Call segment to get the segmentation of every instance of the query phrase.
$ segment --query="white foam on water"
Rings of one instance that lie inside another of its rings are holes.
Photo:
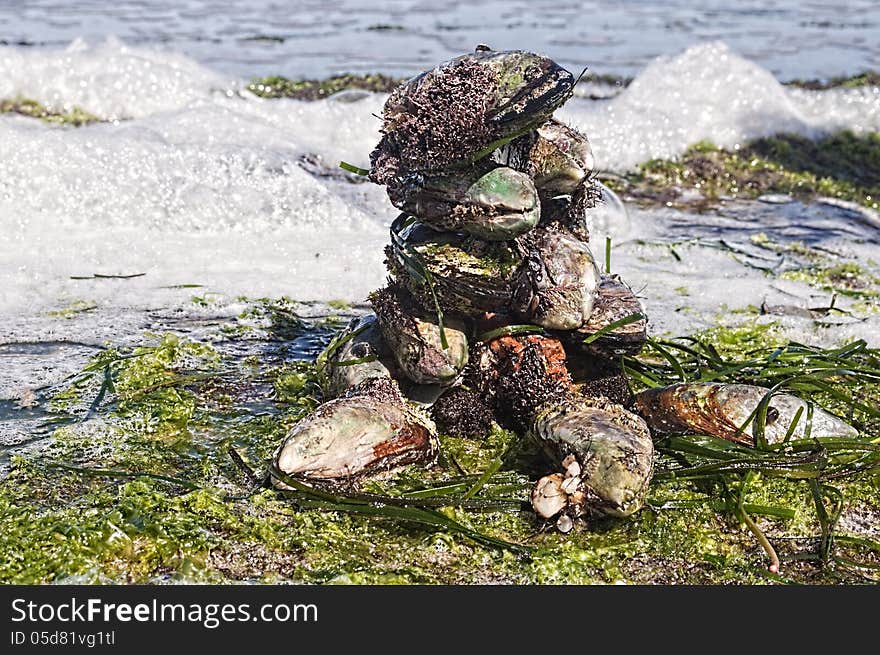
[[[609,101],[597,103],[575,98],[563,107],[558,116],[582,129],[590,138],[600,169],[624,171],[652,158],[671,158],[681,154],[692,144],[705,140],[732,149],[753,138],[788,132],[814,137],[834,130],[851,129],[857,132],[880,130],[880,89],[873,87],[824,91],[819,92],[788,88],[779,83],[770,72],[737,55],[722,42],[711,42],[691,47],[676,57],[660,57],[642,71],[624,91]]]
[[[194,281],[231,294],[288,295],[303,299],[335,297],[358,301],[383,281],[382,248],[393,211],[379,186],[341,181],[339,176],[316,176],[299,165],[302,156],[314,156],[332,172],[341,159],[362,164],[378,137],[382,97],[369,94],[358,102],[262,100],[248,93],[226,93],[235,87],[185,57],[128,47],[114,40],[92,48],[79,43],[62,52],[0,48],[0,97],[30,96],[57,108],[77,105],[106,118],[128,116],[134,119],[73,129],[55,127],[14,115],[0,115],[0,298],[0,311],[53,309],[79,298],[109,302],[115,292],[117,301],[145,307],[155,301],[148,289]],[[144,279],[125,285],[98,285],[87,289],[68,277],[93,274],[147,273]]]
[[[334,170],[341,159],[363,167],[378,138],[383,95],[365,94],[315,102],[258,99],[244,90],[243,81],[226,79],[180,54],[147,50],[112,40],[92,46],[78,41],[65,50],[0,47],[0,97],[31,97],[57,108],[81,107],[102,117],[130,119],[78,128],[56,127],[15,115],[0,115],[0,316],[46,312],[82,299],[102,306],[153,307],[188,301],[189,292],[172,298],[165,286],[196,283],[217,294],[359,301],[384,282],[383,253],[388,227],[395,213],[380,186],[346,181],[343,176],[314,173]],[[703,138],[731,148],[751,137],[789,131],[813,136],[832,129],[880,130],[880,91],[871,88],[812,92],[784,88],[772,75],[719,43],[709,43],[652,63],[619,97],[599,102],[574,97],[559,114],[588,132],[602,169],[623,170],[651,157],[672,157]],[[728,295],[749,304],[766,280],[727,257],[712,257],[711,268]],[[611,207],[596,222],[601,231],[612,235],[656,233],[670,217],[658,212],[636,212],[621,226]],[[672,285],[672,278],[657,276],[654,263],[623,253],[620,270],[626,278],[645,282],[648,298],[670,298],[650,284]],[[708,291],[689,298],[694,315],[715,317],[718,307]],[[84,281],[69,278],[93,274],[147,274],[125,281]]]
[[[0,98],[22,96],[34,99],[52,108],[69,110],[76,105],[107,119],[136,118],[184,107],[194,100],[216,93],[232,93],[241,86],[239,81],[215,73],[182,54],[129,46],[112,36],[104,42],[91,45],[78,38],[63,50],[12,47],[0,47]]]

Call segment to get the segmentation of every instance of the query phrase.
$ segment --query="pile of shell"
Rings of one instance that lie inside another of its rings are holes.
[[[391,202],[402,212],[391,227],[391,243],[386,250],[389,284],[369,296],[374,312],[355,321],[331,343],[323,357],[334,397],[293,428],[276,454],[275,466],[289,475],[313,481],[349,480],[417,462],[430,463],[436,458],[436,431],[475,437],[487,433],[493,421],[539,440],[556,470],[536,483],[531,500],[537,513],[567,532],[578,517],[595,514],[627,517],[642,506],[652,474],[654,454],[651,432],[702,432],[749,441],[751,434],[738,428],[763,397],[766,390],[739,385],[681,385],[632,396],[618,363],[622,355],[638,353],[646,338],[646,318],[637,297],[618,276],[601,275],[588,247],[590,213],[602,199],[603,187],[596,181],[591,146],[584,135],[551,117],[572,94],[576,79],[553,61],[529,52],[477,49],[410,80],[392,93],[384,107],[383,137],[371,156],[370,179],[386,187]],[[780,426],[782,439],[800,400],[775,395],[768,418],[767,438],[772,440],[774,420]],[[822,422],[830,432],[847,433],[853,429],[829,415],[812,410],[813,431]]]

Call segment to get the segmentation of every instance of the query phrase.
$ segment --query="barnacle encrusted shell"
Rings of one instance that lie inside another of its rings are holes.
[[[501,336],[479,344],[474,349],[474,360],[469,381],[496,409],[496,414],[502,421],[516,429],[526,428],[539,408],[563,399],[572,391],[572,382],[566,366],[566,353],[560,341],[552,336],[537,334]]]
[[[409,172],[442,169],[468,163],[487,155],[501,145],[542,123],[572,95],[575,81],[573,75],[548,58],[534,53],[519,51],[498,52],[482,50],[450,60],[406,82],[391,93],[383,109],[382,139],[371,155],[371,180],[384,185]]]
[[[653,431],[663,434],[706,434],[749,445],[755,445],[755,423],[750,418],[769,390],[758,386],[739,384],[707,383],[680,383],[669,386],[645,390],[636,395],[634,408],[648,423]],[[857,430],[837,417],[806,401],[791,395],[775,393],[770,399],[764,429],[764,437],[769,444],[782,442],[791,429],[790,440],[808,437],[854,437],[858,435]],[[791,428],[798,410],[802,410],[798,422]]]
[[[274,456],[274,464],[282,472],[293,477],[315,480],[334,480],[349,479],[389,470],[402,465],[420,462],[429,463],[436,457],[435,430],[432,422],[407,405],[395,381],[388,378],[374,378],[365,381],[349,390],[344,396],[324,403],[290,430]],[[285,487],[283,482],[276,480],[276,486]]]
[[[486,312],[506,311],[510,303],[513,280],[522,260],[514,242],[490,242],[451,232],[439,233],[403,214],[392,225],[392,244],[387,251],[386,263],[395,280],[407,287],[425,311],[435,311],[434,298],[435,293],[444,312],[462,317],[476,317]]]
[[[526,173],[533,178],[536,187],[544,197],[574,194],[595,166],[592,149],[586,136],[574,129],[554,119],[550,119],[536,129],[510,143],[499,152],[498,157],[501,162]]]
[[[464,324],[452,318],[444,321],[443,330],[445,334],[447,345],[443,347],[440,325],[436,316],[417,309],[408,292],[399,286],[395,285],[376,291],[369,297],[378,318],[382,335],[400,369],[412,382],[425,385],[436,384],[445,386],[451,384],[458,378],[468,361],[468,345]]]
[[[548,226],[540,226],[521,239],[523,246],[528,249],[525,260],[518,273],[513,296],[513,309],[526,321],[554,330],[571,330],[579,328],[590,317],[600,278],[600,274],[587,244],[575,237],[566,230]]]
[[[590,512],[621,517],[633,514],[643,505],[653,470],[653,445],[648,428],[643,420],[622,407],[602,398],[572,397],[562,402],[549,405],[535,416],[531,431],[554,461],[561,463],[571,454],[575,457],[581,469],[580,477],[585,494],[585,506]]]

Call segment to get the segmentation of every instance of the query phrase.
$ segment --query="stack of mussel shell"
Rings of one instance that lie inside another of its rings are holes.
[[[581,516],[628,516],[642,507],[652,474],[654,451],[650,430],[705,430],[712,419],[674,418],[676,402],[684,397],[711,416],[698,390],[669,389],[669,404],[660,389],[634,400],[619,365],[621,355],[638,353],[646,339],[646,317],[636,295],[617,275],[602,275],[589,248],[590,214],[605,193],[595,177],[593,155],[586,136],[551,116],[573,94],[575,76],[544,56],[522,51],[498,52],[483,48],[415,77],[393,91],[384,106],[382,139],[371,155],[370,180],[386,187],[391,203],[401,212],[391,226],[391,243],[386,249],[388,285],[370,295],[373,313],[357,319],[332,341],[322,358],[332,397],[291,430],[275,455],[275,470],[314,482],[350,482],[406,464],[434,462],[437,452],[436,432],[477,437],[486,434],[494,421],[539,441],[554,471],[536,483],[531,500],[537,514],[567,532]]]

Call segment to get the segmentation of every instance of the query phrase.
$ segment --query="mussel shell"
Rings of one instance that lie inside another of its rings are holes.
[[[549,197],[543,193],[539,193],[542,209],[540,225],[564,229],[579,240],[587,243],[591,241],[591,226],[596,208],[602,203],[602,188],[600,184],[591,174],[583,180],[571,195],[556,195]]]
[[[567,401],[545,408],[536,416],[531,431],[554,461],[561,462],[569,455],[574,455],[581,469],[580,476],[586,491],[586,503],[591,512],[610,516],[627,517],[640,509],[644,502],[653,472],[653,445],[648,428],[644,421],[620,406],[601,399],[572,398]]]
[[[521,51],[478,51],[451,60],[406,82],[391,93],[383,109],[383,139],[371,155],[371,178],[378,183],[385,184],[410,172],[442,169],[464,165],[484,157],[501,145],[541,124],[572,95],[575,81],[573,75],[551,60],[538,54]]]
[[[527,243],[528,253],[519,271],[514,289],[512,307],[526,322],[533,323],[552,330],[574,330],[583,325],[590,317],[600,280],[600,274],[587,244],[574,236],[566,230],[549,226],[542,226],[529,233]]]
[[[579,329],[567,332],[560,332],[559,335],[569,352],[609,359],[615,359],[623,355],[635,355],[640,351],[647,339],[647,318],[640,301],[631,289],[616,275],[602,275],[589,318]],[[607,332],[600,332],[618,321],[629,321]],[[602,333],[598,338],[585,342],[598,333]]]
[[[395,377],[398,373],[392,354],[385,342],[380,331],[377,317],[373,313],[352,320],[346,329],[336,336],[331,345],[333,351],[325,354],[326,368],[331,395],[338,396],[365,380],[382,377],[386,378]]]
[[[387,378],[374,378],[353,387],[346,395],[320,405],[315,411],[297,423],[288,433],[275,455],[274,464],[282,472],[293,477],[311,480],[344,480],[384,471],[403,465],[420,462],[430,463],[436,457],[435,428],[429,419],[418,414],[405,403],[395,382]],[[276,486],[285,487],[283,482],[276,480]]]
[[[533,178],[536,187],[543,197],[574,194],[595,166],[592,149],[586,136],[574,129],[554,119],[550,119],[535,130],[513,141],[500,151],[498,155],[499,161],[524,172]]]
[[[537,191],[530,177],[526,174],[507,167],[490,164],[454,172],[434,174],[415,173],[408,175],[398,184],[388,186],[388,192],[392,203],[398,208],[418,218],[423,223],[440,231],[459,231],[486,240],[509,240],[532,229],[540,221],[541,207]]]
[[[457,233],[440,233],[417,222],[407,223],[412,218],[402,213],[392,225],[392,241],[386,262],[393,277],[410,291],[425,311],[435,311],[434,293],[444,312],[456,316],[468,318],[477,317],[486,312],[506,311],[510,302],[515,275],[522,259],[513,242],[500,241],[494,242],[485,241]]]
[[[443,347],[440,325],[437,317],[416,308],[409,294],[401,287],[395,285],[373,293],[370,297],[374,310],[377,314],[381,333],[401,371],[412,381],[420,385],[450,385],[457,380],[468,361],[469,348],[464,325],[455,319],[447,319],[443,325],[447,346]]]
[[[712,383],[680,383],[669,386],[645,390],[636,395],[634,409],[646,420],[653,431],[662,434],[705,434],[748,445],[755,445],[755,421],[746,422],[769,391],[765,388],[751,385]],[[858,435],[857,430],[837,417],[810,403],[788,394],[775,394],[770,398],[763,435],[769,445],[784,441],[798,411],[802,410],[801,416],[790,435],[789,439],[799,439],[807,437],[854,437]]]

